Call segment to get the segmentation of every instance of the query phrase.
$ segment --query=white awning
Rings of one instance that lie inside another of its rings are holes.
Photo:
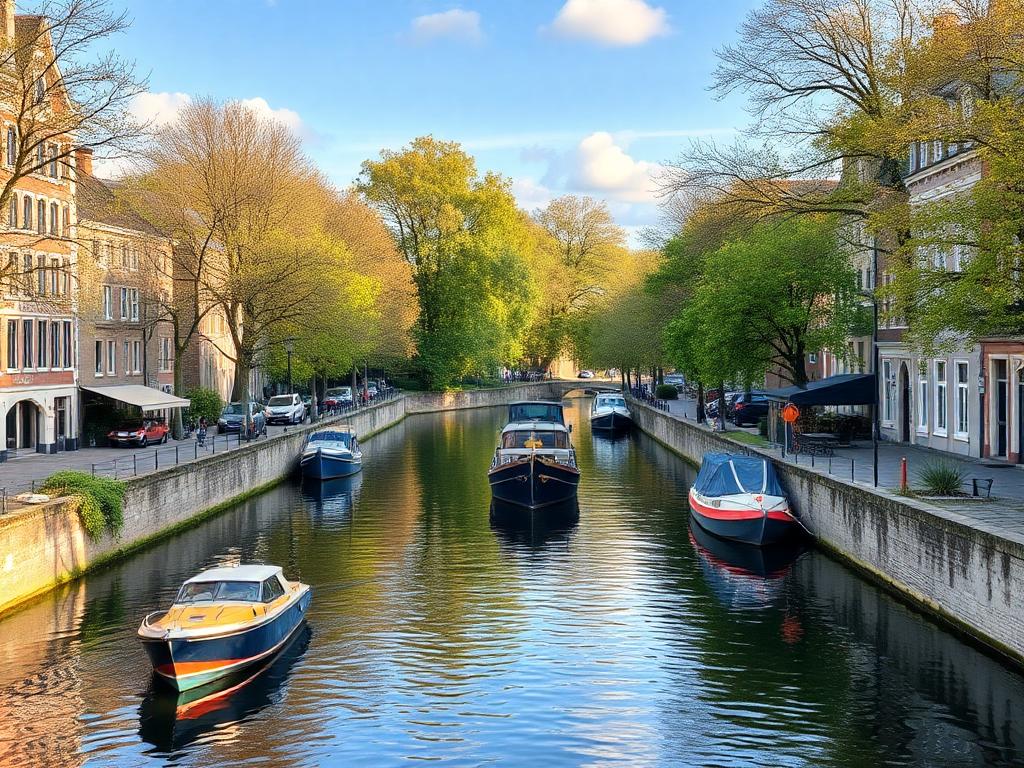
[[[81,386],[84,390],[139,407],[144,411],[151,411],[165,409],[187,408],[190,404],[190,400],[181,398],[154,388],[141,385],[128,384],[91,387]]]

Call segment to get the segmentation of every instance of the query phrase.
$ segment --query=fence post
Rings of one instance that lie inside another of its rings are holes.
[[[137,454],[133,454],[133,475],[137,476]]]
[[[154,471],[158,470],[159,468],[159,463],[158,459],[159,453],[159,449],[154,450]]]
[[[91,463],[91,473],[95,478],[96,472],[96,467],[95,463]]]
[[[175,465],[179,465],[179,447],[177,444],[175,447]]]
[[[855,460],[851,458],[851,483],[855,482]]]

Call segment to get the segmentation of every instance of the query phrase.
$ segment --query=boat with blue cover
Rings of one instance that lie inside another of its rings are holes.
[[[702,528],[719,537],[756,545],[768,545],[788,538],[798,531],[799,525],[791,511],[773,464],[762,457],[723,453],[706,453],[703,458],[700,470],[689,492],[689,505],[694,519]]]
[[[351,426],[339,425],[327,429],[316,431],[309,436],[300,457],[300,467],[304,476],[314,479],[326,479],[344,477],[355,474],[361,470],[362,455],[355,432]]]
[[[286,580],[281,568],[273,565],[246,565],[209,569],[187,580],[182,586],[170,609],[148,614],[137,631],[157,675],[180,691],[202,686],[265,660],[283,648],[305,620],[311,597],[309,585]]]

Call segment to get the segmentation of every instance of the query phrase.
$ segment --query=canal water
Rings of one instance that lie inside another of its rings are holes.
[[[764,559],[702,536],[688,524],[686,492],[694,473],[684,462],[642,435],[613,440],[589,434],[586,400],[572,400],[569,412],[583,474],[579,515],[545,526],[491,522],[486,471],[504,413],[493,409],[415,417],[367,442],[363,476],[315,490],[288,483],[125,561],[62,589],[0,621],[0,766],[400,765],[422,760],[446,765],[869,766],[1007,766],[1024,764],[1024,687],[1021,676],[898,603],[820,552],[790,552]],[[314,587],[308,626],[276,661],[239,689],[202,701],[181,700],[155,683],[134,632],[145,613],[168,605],[182,581],[204,567],[237,562],[273,562]]]

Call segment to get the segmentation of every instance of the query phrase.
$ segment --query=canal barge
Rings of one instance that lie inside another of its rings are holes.
[[[632,419],[624,398],[621,394],[599,394],[594,398],[591,408],[591,430],[610,433],[614,433],[627,430],[632,427]]]
[[[355,432],[351,426],[341,425],[312,433],[307,440],[300,457],[300,466],[303,476],[320,480],[350,476],[361,471],[362,453],[359,447]]]
[[[282,648],[304,622],[311,598],[309,585],[286,580],[280,567],[268,565],[211,568],[191,578],[183,584],[170,609],[149,614],[144,619],[138,633],[157,675],[180,691],[189,690],[240,671],[270,657]]]
[[[575,500],[580,477],[575,452],[570,440],[570,428],[559,421],[536,420],[512,421],[504,427],[488,473],[493,498],[496,503],[522,508],[533,509],[569,504]]]
[[[709,532],[722,538],[760,546],[776,543],[795,535],[799,529],[772,464],[762,457],[723,453],[708,453],[703,456],[701,468],[689,492],[690,511],[696,523]]]

